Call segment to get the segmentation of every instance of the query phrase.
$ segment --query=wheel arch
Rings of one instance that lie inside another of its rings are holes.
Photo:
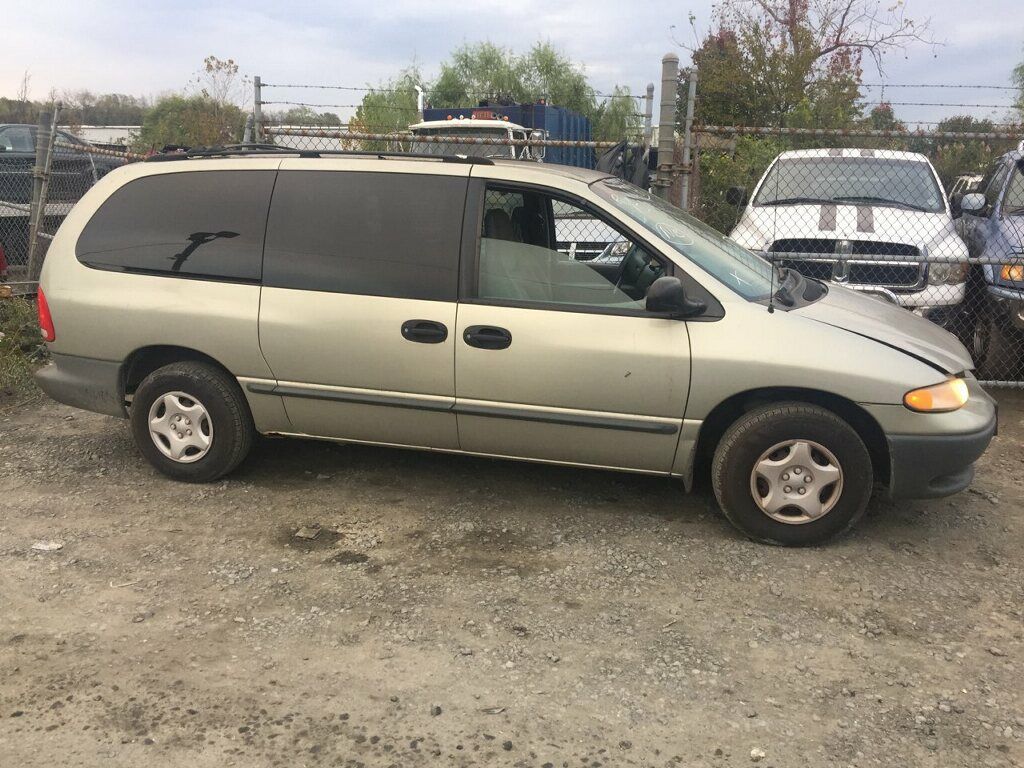
[[[122,396],[127,397],[133,394],[142,381],[152,372],[166,365],[178,362],[193,361],[206,363],[221,370],[233,379],[234,375],[219,361],[207,354],[192,348],[174,345],[149,345],[135,350],[126,357],[121,367],[120,383]]]
[[[760,406],[786,401],[807,403],[821,407],[835,414],[851,426],[864,443],[869,453],[875,478],[884,484],[889,482],[891,469],[889,447],[883,430],[874,417],[852,400],[830,392],[810,388],[788,387],[764,387],[744,391],[728,397],[713,408],[701,424],[694,452],[693,471],[693,483],[704,482],[710,477],[711,463],[715,450],[726,430],[744,414]]]

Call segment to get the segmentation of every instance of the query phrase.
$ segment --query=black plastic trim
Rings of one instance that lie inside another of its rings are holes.
[[[677,425],[636,419],[619,419],[584,415],[560,416],[545,412],[496,406],[467,405],[457,404],[453,409],[457,414],[526,421],[531,421],[563,425],[601,428],[615,430],[669,435],[678,433]]]
[[[676,434],[679,430],[676,425],[631,418],[617,418],[583,415],[558,415],[547,412],[500,406],[454,404],[426,401],[417,398],[387,395],[359,394],[288,385],[277,385],[254,382],[247,385],[247,390],[256,394],[261,394],[395,407],[457,414],[566,425],[665,435]]]
[[[300,398],[385,406],[429,411],[442,412],[451,410],[453,404],[424,400],[416,398],[388,395],[377,395],[362,393],[353,393],[296,386],[252,383],[247,385],[248,391],[255,393]]]

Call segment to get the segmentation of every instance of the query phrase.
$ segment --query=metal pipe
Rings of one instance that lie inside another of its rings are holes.
[[[418,84],[414,86],[417,93],[417,109],[419,113],[421,121],[425,120],[424,113],[424,89]]]
[[[32,204],[34,212],[30,219],[28,266],[28,276],[30,281],[38,280],[40,269],[40,241],[41,230],[45,222],[45,210],[47,202],[52,163],[53,147],[61,104],[57,102],[47,122],[47,112],[41,112],[37,129],[37,141],[35,165],[33,171],[33,193]]]
[[[654,183],[654,193],[667,200],[672,182],[672,174],[675,144],[676,96],[679,72],[679,57],[674,53],[667,53],[662,60],[661,94],[659,111],[658,162]]]
[[[695,66],[690,68],[688,76],[688,91],[684,130],[681,176],[680,207],[684,210],[689,210],[689,196],[691,173],[691,160],[692,132],[694,116],[698,71]]]

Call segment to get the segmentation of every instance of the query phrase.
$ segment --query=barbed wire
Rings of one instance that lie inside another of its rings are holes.
[[[901,102],[884,100],[886,101],[865,103],[865,106],[915,106],[938,107],[954,107],[977,108],[994,108],[999,109],[1013,107],[1009,104],[989,104],[967,103],[927,102]]]
[[[365,86],[321,85],[313,84],[281,84],[261,83],[261,87],[269,88],[317,89],[377,93],[413,93],[411,89],[388,88]],[[612,94],[594,91],[593,96],[606,99],[622,98],[645,99],[647,95],[627,93]],[[495,94],[473,93],[467,93],[467,98],[492,98]]]
[[[926,84],[922,83],[918,84],[896,83],[892,84],[888,83],[861,83],[859,87],[870,88],[924,88],[947,89],[966,89],[1016,91],[1020,89],[1015,86],[956,84]]]

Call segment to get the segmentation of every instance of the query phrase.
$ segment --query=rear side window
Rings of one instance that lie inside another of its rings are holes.
[[[76,245],[76,255],[81,262],[96,268],[246,282],[259,282],[266,220],[276,172],[272,170],[248,171],[202,171],[170,173],[140,178],[121,187],[103,204],[85,227]]]
[[[468,179],[445,176],[339,171],[282,171],[276,185],[268,225],[264,270],[264,286],[402,298],[456,301],[460,240]]]

